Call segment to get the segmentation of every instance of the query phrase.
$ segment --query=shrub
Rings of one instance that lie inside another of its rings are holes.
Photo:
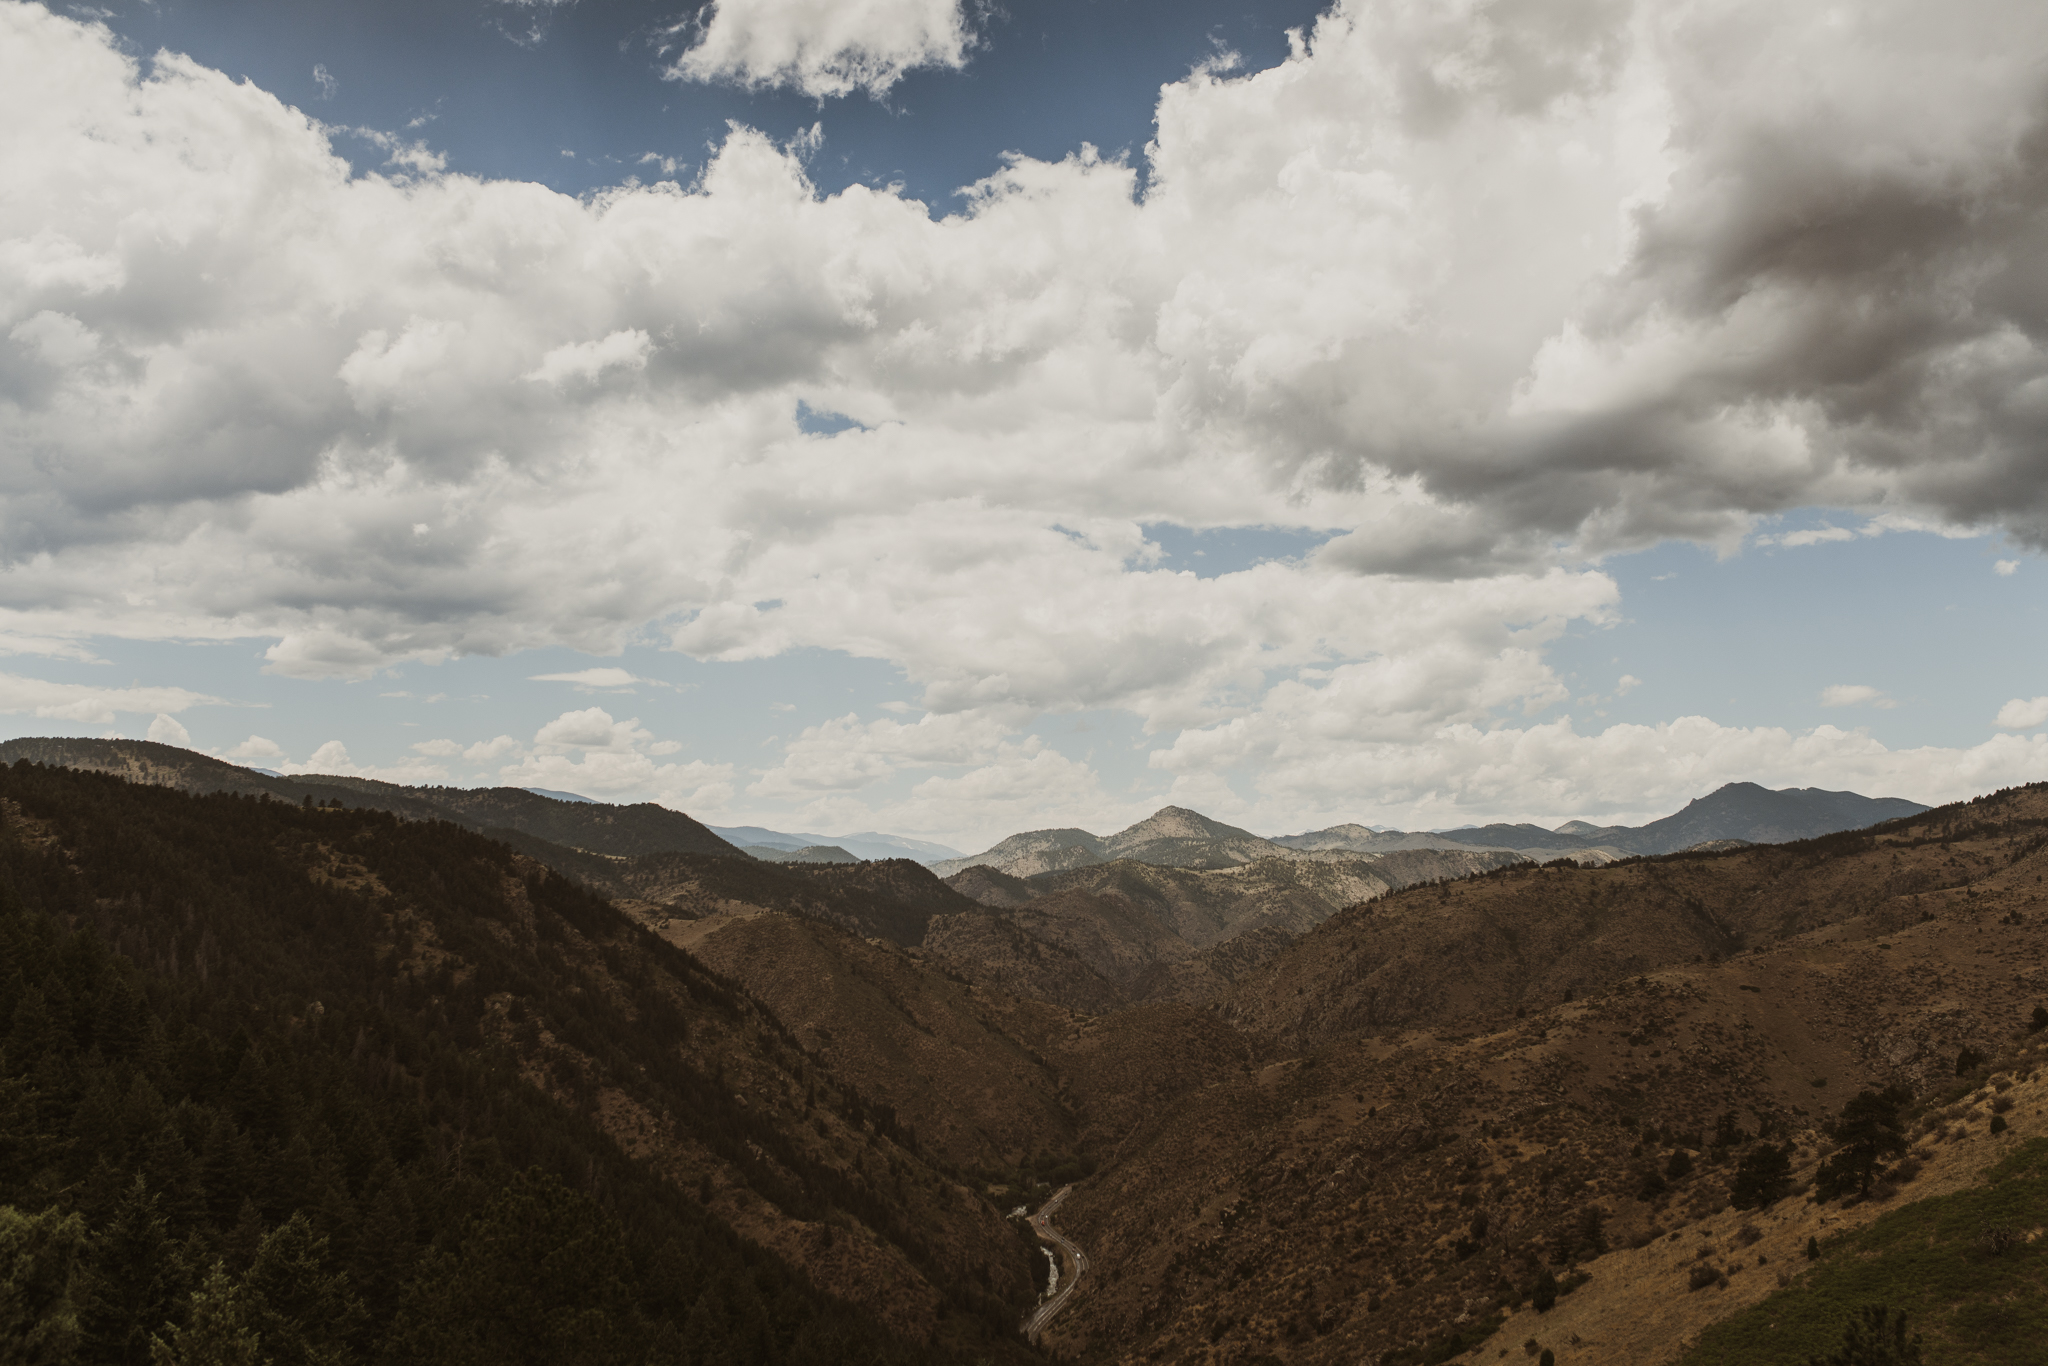
[[[1690,1289],[1696,1291],[1722,1282],[1723,1278],[1720,1272],[1710,1263],[1704,1261],[1694,1265],[1690,1270],[1688,1280]]]
[[[1805,1255],[1809,1261],[1818,1261],[1820,1254],[1816,1237],[1810,1236],[1806,1244]]]
[[[1531,1298],[1531,1303],[1537,1314],[1546,1313],[1555,1305],[1558,1294],[1558,1287],[1555,1275],[1547,1268],[1543,1268],[1539,1273]]]
[[[1922,1339],[1916,1334],[1909,1341],[1906,1336],[1906,1316],[1902,1311],[1894,1318],[1884,1305],[1872,1305],[1852,1316],[1845,1328],[1843,1345],[1833,1355],[1809,1358],[1809,1366],[1918,1366],[1922,1361]]]
[[[1555,1366],[1555,1357],[1554,1353],[1551,1349],[1545,1348],[1540,1354],[1538,1362],[1538,1366]]]
[[[1753,1223],[1745,1222],[1738,1231],[1736,1236],[1740,1245],[1744,1247],[1752,1246],[1763,1237],[1762,1231]]]
[[[2024,1235],[2010,1223],[1996,1222],[1985,1226],[1974,1241],[1973,1250],[1979,1256],[1989,1258],[1999,1257],[2025,1241]]]
[[[2039,1033],[2048,1028],[2048,1007],[2038,1005],[2034,1008],[2028,1027],[2028,1033]]]
[[[1666,1164],[1664,1175],[1672,1179],[1681,1179],[1691,1174],[1694,1165],[1691,1156],[1683,1150],[1674,1150]]]
[[[1994,1135],[2004,1132],[2010,1127],[2003,1115],[1995,1115],[1990,1119],[1989,1132]]]

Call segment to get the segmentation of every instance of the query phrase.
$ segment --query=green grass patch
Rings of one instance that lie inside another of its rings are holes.
[[[1974,1189],[1918,1201],[1887,1213],[1869,1226],[1822,1242],[1822,1259],[1763,1302],[1709,1328],[1678,1366],[1803,1366],[1809,1356],[1838,1349],[1850,1316],[1869,1304],[1883,1304],[1909,1315],[1910,1331],[1924,1335],[1926,1365],[2035,1366],[2048,1342],[2048,1236],[2029,1243],[2017,1238],[1995,1253],[1985,1235],[1999,1226],[2023,1234],[2048,1223],[2048,1140],[2036,1139],[1999,1162]]]

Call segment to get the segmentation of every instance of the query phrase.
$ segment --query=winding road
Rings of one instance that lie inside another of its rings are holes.
[[[1030,1217],[1031,1226],[1039,1239],[1053,1244],[1065,1254],[1067,1267],[1058,1292],[1038,1306],[1025,1320],[1022,1326],[1028,1341],[1036,1343],[1041,1332],[1065,1305],[1089,1269],[1089,1260],[1078,1246],[1055,1229],[1051,1222],[1052,1216],[1073,1188],[1069,1184],[1056,1192],[1038,1212]]]

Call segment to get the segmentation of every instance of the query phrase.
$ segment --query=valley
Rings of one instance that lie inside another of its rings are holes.
[[[1816,1350],[1844,1291],[1802,1248],[1840,1244],[1925,1199],[1966,1199],[2045,1131],[2034,1011],[2048,1008],[2048,785],[1785,843],[1718,835],[1672,854],[1536,863],[1508,848],[1286,849],[1175,808],[1095,845],[1023,840],[1009,866],[764,862],[660,814],[518,796],[431,797],[337,783],[205,792],[211,760],[105,750],[92,773],[22,761],[0,771],[19,912],[74,935],[90,927],[152,1000],[188,999],[279,1049],[320,1002],[320,1038],[352,1039],[367,1085],[431,1096],[437,1048],[484,1065],[462,1106],[425,1111],[427,1154],[494,1143],[465,1200],[535,1162],[630,1224],[624,1192],[644,1190],[784,1271],[825,1316],[910,1361],[1053,1356],[1087,1362],[1490,1362],[1537,1341],[1564,1362],[1693,1362],[1746,1308],[1806,1296],[1788,1352]],[[1868,1197],[1814,1198],[1852,1099],[1888,1087],[1904,1098],[1906,1141]],[[127,1172],[178,1182],[127,1148],[101,1145],[92,1199],[58,1194],[85,1149],[9,1188],[104,1224]],[[226,1206],[215,1221],[180,1213],[193,1285],[207,1256],[247,1268]],[[210,933],[202,888],[230,886],[229,864],[181,851],[232,848],[261,878]],[[1968,1317],[1929,1323],[1946,1359],[2015,1360]],[[1782,1150],[1787,1174],[1754,1211],[1729,1209],[1737,1172]],[[339,949],[293,938],[293,887],[315,888]],[[618,1320],[653,1342],[679,1314],[649,1287]],[[287,965],[273,985],[210,1005],[209,973],[242,980],[258,961]],[[383,1186],[345,1175],[333,1210],[366,1210]],[[257,1153],[277,1154],[315,1131],[268,1119]],[[246,1217],[274,1229],[291,1215],[290,1179]],[[1042,1241],[1062,1250],[1058,1298],[1040,1305]],[[308,1214],[338,1249],[363,1215]],[[143,1063],[107,1060],[160,1090],[186,1084]],[[523,1104],[522,1134],[575,1133],[543,1144],[495,1130]],[[395,1361],[397,1348],[360,1335],[349,1350]],[[21,1034],[25,983],[7,1001]]]

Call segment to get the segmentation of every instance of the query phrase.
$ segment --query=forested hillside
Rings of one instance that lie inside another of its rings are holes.
[[[223,794],[204,797],[22,762],[0,770],[0,1275],[0,1360],[44,1362],[906,1362],[1023,1353],[1006,1335],[1032,1292],[1029,1247],[994,1211],[918,1155],[916,1138],[823,1069],[746,993],[574,884],[489,839],[447,824]]]

